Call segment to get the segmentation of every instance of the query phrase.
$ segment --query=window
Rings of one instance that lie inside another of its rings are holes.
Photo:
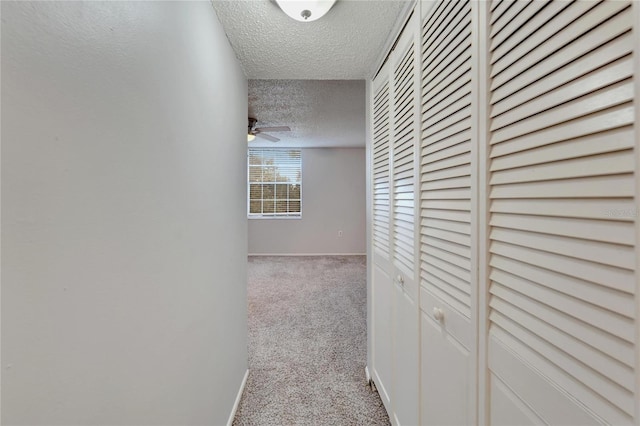
[[[276,217],[291,218],[301,218],[301,186],[302,174],[301,149],[248,149],[248,218],[272,218]]]

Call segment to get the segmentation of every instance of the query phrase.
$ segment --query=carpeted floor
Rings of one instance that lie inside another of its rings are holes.
[[[378,395],[367,386],[364,371],[366,363],[366,271],[364,256],[317,256],[311,257],[250,257],[248,277],[249,323],[249,376],[233,425],[389,425],[389,419]]]

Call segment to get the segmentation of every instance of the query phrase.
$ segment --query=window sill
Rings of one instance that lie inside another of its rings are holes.
[[[298,220],[302,219],[302,216],[248,216],[247,218],[250,220]]]

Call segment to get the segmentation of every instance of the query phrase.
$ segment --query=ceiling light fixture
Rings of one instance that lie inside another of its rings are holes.
[[[256,137],[255,135],[249,133],[247,136],[247,141],[249,142],[253,141]]]
[[[301,22],[309,22],[317,20],[326,14],[332,7],[337,0],[276,0],[276,2],[281,9],[290,17]]]

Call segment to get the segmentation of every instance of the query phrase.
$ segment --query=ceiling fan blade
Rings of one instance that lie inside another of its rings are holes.
[[[291,131],[290,127],[286,126],[276,126],[274,127],[259,127],[254,130],[256,130],[262,132],[266,131],[269,132],[289,131]]]
[[[261,133],[257,133],[256,136],[262,138],[266,139],[272,142],[276,142],[280,141],[280,139],[267,134]]]

